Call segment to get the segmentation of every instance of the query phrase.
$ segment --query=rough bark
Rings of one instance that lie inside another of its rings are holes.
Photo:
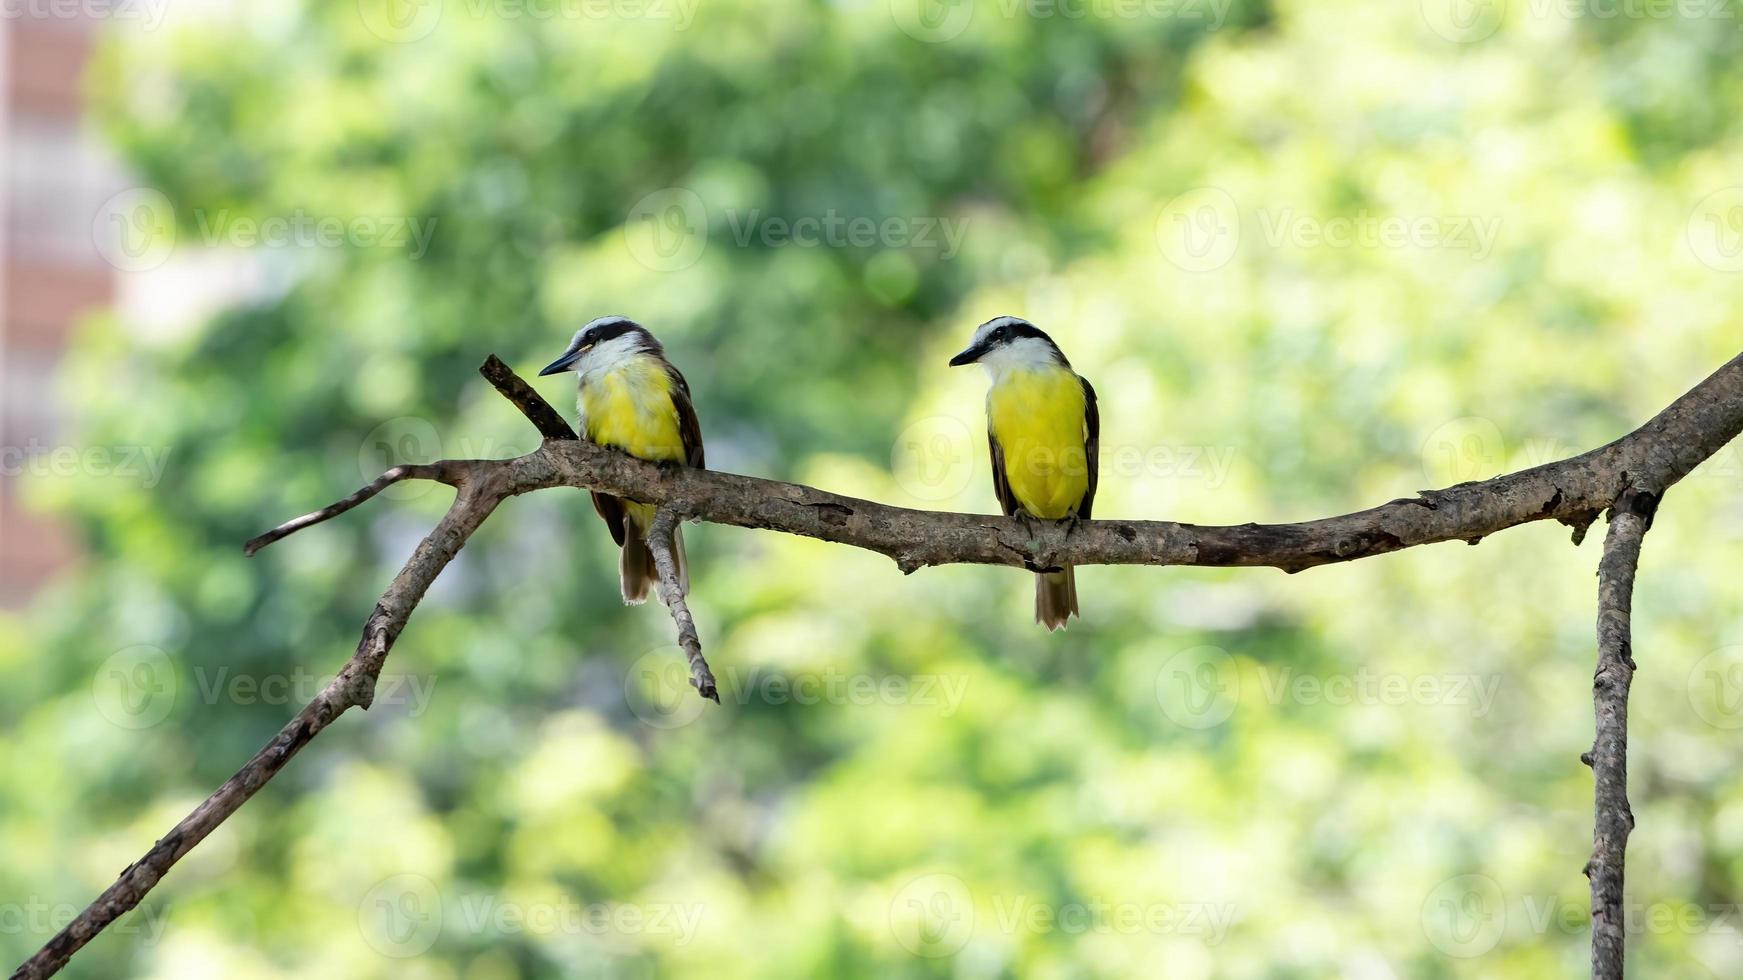
[[[1632,656],[1631,627],[1632,595],[1640,551],[1658,501],[1650,492],[1630,490],[1623,495],[1613,510],[1599,569],[1597,632],[1598,652],[1593,688],[1595,731],[1593,748],[1583,758],[1594,770],[1594,846],[1586,871],[1590,883],[1592,927],[1591,963],[1593,980],[1619,980],[1624,976],[1625,922],[1623,899],[1626,842],[1634,822],[1627,795],[1627,701],[1636,664]]]

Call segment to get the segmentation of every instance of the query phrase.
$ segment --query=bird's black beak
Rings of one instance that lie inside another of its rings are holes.
[[[580,357],[582,350],[576,349],[568,352],[541,370],[538,376],[542,377],[562,373],[569,370]]]
[[[971,346],[950,359],[949,366],[953,367],[967,365],[975,362],[988,351],[988,345],[981,344]]]

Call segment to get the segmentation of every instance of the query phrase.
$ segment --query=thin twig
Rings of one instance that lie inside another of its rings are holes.
[[[244,547],[244,555],[251,557],[267,546],[302,529],[324,522],[351,510],[372,498],[388,487],[403,481],[418,479],[438,482],[457,487],[469,472],[469,461],[443,460],[429,464],[402,464],[388,470],[374,481],[347,497],[319,510],[291,520],[247,542]]]
[[[1625,954],[1624,877],[1626,843],[1635,823],[1627,796],[1627,701],[1636,664],[1632,656],[1631,625],[1632,594],[1641,547],[1658,501],[1653,494],[1631,489],[1616,503],[1599,566],[1599,596],[1597,626],[1598,654],[1593,687],[1595,734],[1592,750],[1581,757],[1594,771],[1594,840],[1592,856],[1585,869],[1590,885],[1592,926],[1591,975],[1595,980],[1622,980]]]
[[[670,612],[676,626],[680,645],[685,652],[690,666],[692,684],[702,696],[720,702],[716,681],[702,651],[696,624],[687,604],[674,555],[674,537],[678,524],[676,512],[670,508],[660,508],[647,530],[647,544],[653,556],[660,581],[659,593]]]

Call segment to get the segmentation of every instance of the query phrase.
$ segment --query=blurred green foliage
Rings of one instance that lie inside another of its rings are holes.
[[[109,136],[141,181],[168,196],[183,250],[217,224],[296,215],[434,223],[428,246],[255,249],[265,288],[249,302],[174,328],[91,322],[62,381],[81,445],[167,449],[163,480],[36,478],[31,498],[77,522],[91,557],[24,615],[0,623],[0,894],[0,954],[19,960],[260,746],[344,659],[382,586],[448,500],[442,488],[407,487],[245,561],[239,543],[408,459],[524,453],[537,437],[474,373],[492,351],[531,375],[592,315],[633,314],[662,337],[694,386],[713,465],[916,506],[991,511],[977,377],[942,366],[978,321],[1020,312],[1050,330],[1101,394],[1106,453],[1098,515],[1232,522],[1309,518],[1544,461],[1625,433],[1738,349],[1738,25],[1724,16],[1608,16],[1550,4],[884,3],[515,4],[267,3],[111,43],[92,84]],[[953,567],[901,577],[885,560],[814,542],[707,526],[691,531],[696,610],[727,704],[687,696],[664,611],[617,604],[613,552],[581,493],[544,493],[505,505],[439,583],[394,652],[380,704],[333,727],[68,970],[85,977],[1542,977],[1584,969],[1594,548],[1549,525],[1309,573],[1101,568],[1080,571],[1085,619],[1053,637],[1029,623],[1030,582],[1011,570]],[[1734,447],[1674,491],[1648,541],[1637,605],[1631,958],[1642,977],[1742,972],[1743,730],[1743,459]],[[874,219],[875,235],[795,243],[799,221]],[[570,379],[539,382],[567,410]]]

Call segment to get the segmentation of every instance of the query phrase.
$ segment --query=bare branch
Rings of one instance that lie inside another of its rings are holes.
[[[434,479],[459,489],[453,506],[392,582],[366,624],[356,651],[337,677],[266,746],[13,975],[13,980],[51,976],[97,932],[140,902],[167,870],[279,771],[302,746],[351,706],[369,707],[384,660],[432,581],[504,498],[557,485],[597,490],[661,507],[649,543],[698,691],[719,700],[690,611],[680,591],[668,534],[681,515],[721,524],[784,531],[886,554],[906,573],[927,565],[978,563],[1036,568],[1070,564],[1273,566],[1290,572],[1441,541],[1471,541],[1521,523],[1552,518],[1576,527],[1576,542],[1599,513],[1616,505],[1601,571],[1600,661],[1595,688],[1599,733],[1592,755],[1599,790],[1593,862],[1594,962],[1621,964],[1620,910],[1623,847],[1633,819],[1627,810],[1624,751],[1627,685],[1632,671],[1626,626],[1635,562],[1652,507],[1664,492],[1743,430],[1743,358],[1739,355],[1632,434],[1589,453],[1489,480],[1428,492],[1351,514],[1295,524],[1216,527],[1157,521],[1106,520],[1033,528],[1005,517],[916,511],[843,496],[809,487],[688,468],[661,467],[581,440],[542,397],[493,355],[480,372],[538,428],[546,442],[532,454],[505,461],[453,461],[395,468],[352,496],[254,539],[248,554],[292,533],[350,510],[401,479]]]
[[[1093,564],[1272,566],[1291,572],[1445,541],[1472,541],[1526,522],[1554,519],[1582,530],[1632,486],[1660,495],[1743,430],[1743,358],[1741,354],[1633,433],[1591,452],[1484,481],[1429,491],[1350,514],[1294,524],[1207,526],[1162,521],[1102,520],[1037,527],[1006,517],[920,511],[872,502],[804,486],[689,468],[663,468],[587,442],[548,443],[510,479],[517,492],[559,485],[602,491],[648,503],[679,505],[686,515],[712,523],[777,530],[869,550],[891,557],[905,573],[930,565],[977,563],[1033,568]]]
[[[243,548],[245,556],[251,557],[264,548],[296,532],[338,516],[369,500],[388,487],[407,480],[430,480],[458,488],[470,473],[472,464],[467,461],[444,460],[429,464],[404,464],[393,467],[369,484],[347,497],[319,510],[294,519],[247,542]]]
[[[1627,720],[1629,691],[1635,667],[1631,644],[1631,614],[1633,586],[1642,543],[1657,505],[1656,496],[1629,489],[1615,505],[1599,568],[1598,655],[1593,688],[1595,736],[1592,750],[1581,758],[1594,769],[1594,848],[1585,872],[1590,882],[1592,927],[1591,974],[1594,980],[1621,980],[1624,974],[1625,922],[1623,906],[1625,849],[1634,821],[1627,795]]]
[[[660,508],[647,531],[647,542],[654,559],[660,581],[659,594],[669,610],[676,625],[680,644],[687,656],[691,672],[691,682],[700,695],[720,703],[716,682],[702,651],[698,632],[683,591],[674,554],[674,536],[678,523],[676,514],[671,508]]]
[[[491,489],[463,488],[449,512],[422,542],[383,595],[365,625],[357,650],[337,676],[246,764],[162,838],[80,914],[11,975],[13,980],[35,980],[53,975],[97,933],[138,904],[170,868],[277,774],[306,743],[352,706],[369,707],[385,659],[426,590],[503,498]]]
[[[579,437],[557,411],[526,382],[517,375],[497,355],[491,354],[480,368],[480,372],[499,392],[522,412],[546,440],[575,441]]]

